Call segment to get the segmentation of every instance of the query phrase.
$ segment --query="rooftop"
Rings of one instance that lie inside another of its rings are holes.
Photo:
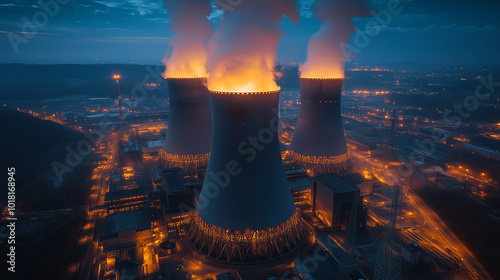
[[[322,258],[317,261],[316,270],[309,270],[308,267],[307,262],[312,259],[316,260],[314,254],[312,254],[303,258],[295,260],[295,265],[301,273],[305,273],[308,279],[325,280],[336,279],[340,271],[338,264],[334,262],[331,258]]]
[[[105,194],[105,201],[111,201],[124,198],[137,196],[142,195],[147,195],[149,191],[147,187],[141,187],[137,188],[121,190],[117,190],[109,192]]]
[[[336,193],[343,193],[356,192],[360,190],[352,184],[343,179],[338,175],[331,173],[332,174],[327,174],[321,175],[314,177],[314,181],[315,180],[319,182],[331,190]]]
[[[184,183],[182,174],[180,170],[181,169],[168,169],[163,171],[163,174],[165,182],[165,189],[167,193],[167,195],[172,195],[176,194],[183,193],[186,191]]]
[[[346,174],[340,175],[341,178],[349,183],[356,185],[358,185],[362,183],[367,181],[361,174],[357,173],[348,173],[350,174]]]
[[[302,176],[298,177],[292,177],[287,179],[288,181],[289,186],[292,190],[293,191],[299,191],[312,188],[311,187],[311,180],[309,177],[305,176]]]
[[[417,251],[422,251],[423,249],[421,247],[414,243],[409,243],[411,244],[402,244],[402,245],[406,250],[410,252]]]
[[[118,234],[118,232],[133,229],[140,231],[147,230],[151,228],[151,221],[148,213],[144,211],[139,211],[129,211],[121,212],[110,215],[105,218],[104,222],[104,226],[103,230],[102,235],[105,238],[111,237]]]

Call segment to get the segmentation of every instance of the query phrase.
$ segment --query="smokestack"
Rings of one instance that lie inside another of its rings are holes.
[[[116,74],[112,76],[114,77],[112,78],[116,81],[117,89],[117,94],[119,110],[119,116],[120,120],[122,120],[124,119],[122,103],[122,99],[120,87],[120,84],[119,84],[121,76],[117,74]]]
[[[254,263],[272,259],[295,248],[303,237],[303,231],[300,215],[294,204],[281,161],[277,131],[279,90],[267,92],[229,92],[211,91],[213,122],[213,133],[211,155],[205,179],[189,233],[190,240],[200,252],[218,261],[232,263]]]
[[[334,172],[339,173],[351,171],[352,167],[349,153],[347,147],[341,117],[341,95],[343,79],[325,78],[301,78],[301,90],[299,115],[292,141],[290,154],[294,162],[300,166],[310,171],[315,175]]]
[[[163,149],[160,152],[160,158],[158,165],[161,169],[177,167],[181,168],[185,172],[194,172],[198,170],[198,167],[206,167],[208,163],[211,141],[212,126],[211,117],[211,112],[208,89],[206,87],[206,78],[167,78],[168,83],[170,104],[170,110],[167,133]]]

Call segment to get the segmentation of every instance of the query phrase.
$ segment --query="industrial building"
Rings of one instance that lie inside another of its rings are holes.
[[[269,92],[211,92],[213,123],[213,136],[210,160],[190,231],[190,239],[194,246],[202,253],[221,262],[238,263],[259,262],[272,259],[293,249],[299,244],[303,235],[302,221],[299,212],[296,208],[287,181],[281,159],[277,128],[278,121],[277,110],[280,90]]]
[[[367,196],[371,194],[372,194],[374,181],[372,180],[367,179],[360,174],[358,173],[349,173],[345,174],[342,174],[338,176],[341,178],[345,181],[357,187],[360,191],[360,195],[363,196]]]
[[[309,205],[311,202],[311,191],[312,179],[307,173],[304,169],[293,169],[291,170],[286,170],[285,172],[291,193],[294,201],[297,206],[305,205]]]
[[[145,208],[149,206],[149,189],[146,187],[137,187],[139,188],[127,189],[123,189],[119,190],[111,191],[105,194],[105,205],[107,209],[109,214],[113,214],[118,212],[134,210],[140,210]]]
[[[206,167],[208,163],[211,141],[212,128],[210,103],[208,90],[206,87],[206,78],[167,78],[168,83],[170,110],[167,133],[164,143],[163,149],[160,150],[160,158],[158,165],[160,169],[173,168],[180,168],[185,172],[196,172],[199,167]]]
[[[104,252],[110,252],[120,250],[129,247],[134,247],[138,244],[151,241],[153,237],[151,227],[151,220],[149,214],[145,211],[128,211],[116,213],[105,217],[103,230],[101,236],[101,240]]]
[[[419,246],[415,243],[411,243],[413,244],[403,244],[401,247],[401,252],[400,254],[402,258],[406,261],[407,261],[410,266],[424,266],[430,264],[432,259],[432,255],[428,252]]]
[[[147,277],[151,276],[158,275],[158,262],[151,246],[153,243],[153,232],[151,226],[151,220],[149,214],[145,211],[124,211],[105,217],[103,230],[100,236],[103,248],[103,252],[106,256],[106,279],[136,279],[157,279]]]
[[[316,238],[318,249],[315,250],[315,253],[299,258],[294,261],[294,269],[300,277],[300,279],[309,280],[319,280],[342,279],[362,280],[368,278],[358,270],[358,265],[354,259],[350,256],[328,235],[321,235]]]
[[[183,179],[182,173],[180,169],[175,168],[173,169],[167,169],[162,171],[161,174],[164,187],[162,197],[162,208],[164,221],[167,227],[167,233],[168,237],[183,236],[186,232],[194,206],[193,200],[194,198],[192,192],[187,189]]]
[[[305,169],[316,175],[335,172],[339,173],[351,171],[352,167],[350,156],[346,143],[341,114],[341,95],[343,79],[327,79],[301,78],[301,87],[299,116],[296,125],[291,145],[290,155],[293,161]]]
[[[366,223],[367,210],[363,208],[362,201],[360,197],[360,189],[353,184],[343,179],[338,174],[326,174],[315,177],[312,183],[312,205],[313,211],[322,221],[329,228],[346,230],[352,211],[356,211],[357,220],[356,222],[358,226],[363,227]],[[355,205],[353,208],[353,202]]]

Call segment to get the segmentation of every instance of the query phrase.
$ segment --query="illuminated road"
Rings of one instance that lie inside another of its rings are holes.
[[[67,273],[67,279],[82,280],[89,279],[95,271],[96,265],[98,265],[99,258],[101,254],[101,249],[98,244],[99,239],[100,227],[103,223],[106,214],[104,210],[97,210],[91,211],[92,208],[100,207],[104,207],[104,198],[108,187],[107,180],[110,176],[111,172],[118,164],[118,147],[119,133],[113,133],[110,138],[112,138],[111,153],[108,157],[108,164],[96,167],[92,175],[93,183],[90,194],[89,203],[85,210],[87,214],[85,220],[84,225],[80,233]],[[108,141],[107,137],[104,141]]]
[[[485,280],[492,279],[486,272],[485,270],[473,255],[468,249],[454,234],[436,214],[416,195],[408,188],[404,188],[404,192],[407,196],[407,202],[415,208],[435,230],[435,232],[445,243],[450,250],[459,257],[470,276],[474,279],[481,279]]]
[[[469,250],[454,234],[439,217],[436,213],[425,204],[411,189],[410,185],[402,185],[402,191],[407,199],[406,203],[416,212],[422,216],[426,223],[427,230],[422,229],[427,241],[432,241],[432,251],[437,250],[432,254],[451,259],[457,258],[462,264],[472,278],[473,279],[480,279],[487,280],[492,279],[486,271]],[[368,170],[372,171],[376,178],[383,183],[390,185],[394,184],[395,175],[389,170],[385,169],[386,166],[381,161],[371,158],[369,154],[350,147],[351,155],[361,161]],[[386,223],[387,219],[370,210],[370,215],[376,220]]]
[[[92,267],[95,263],[94,257],[98,250],[98,232],[96,232],[96,226],[103,223],[104,215],[103,210],[90,211],[90,207],[98,206],[101,199],[102,190],[106,188],[106,179],[109,173],[109,170],[100,170],[94,173],[97,184],[92,187],[90,202],[90,205],[86,208],[87,213],[83,228],[81,230],[77,245],[74,252],[68,272],[71,276],[67,279],[88,279],[91,273]]]

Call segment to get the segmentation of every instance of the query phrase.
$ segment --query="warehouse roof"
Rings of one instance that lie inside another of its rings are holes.
[[[104,226],[102,234],[104,238],[113,236],[117,234],[122,231],[133,229],[140,231],[146,230],[151,228],[151,221],[149,216],[147,212],[143,211],[136,211],[129,211],[121,212],[110,215],[105,218],[104,222]]]
[[[343,193],[359,191],[359,189],[357,188],[352,184],[343,179],[337,175],[335,174],[323,174],[325,175],[320,175],[315,177],[314,180],[318,181],[319,182],[331,190],[336,193]]]

